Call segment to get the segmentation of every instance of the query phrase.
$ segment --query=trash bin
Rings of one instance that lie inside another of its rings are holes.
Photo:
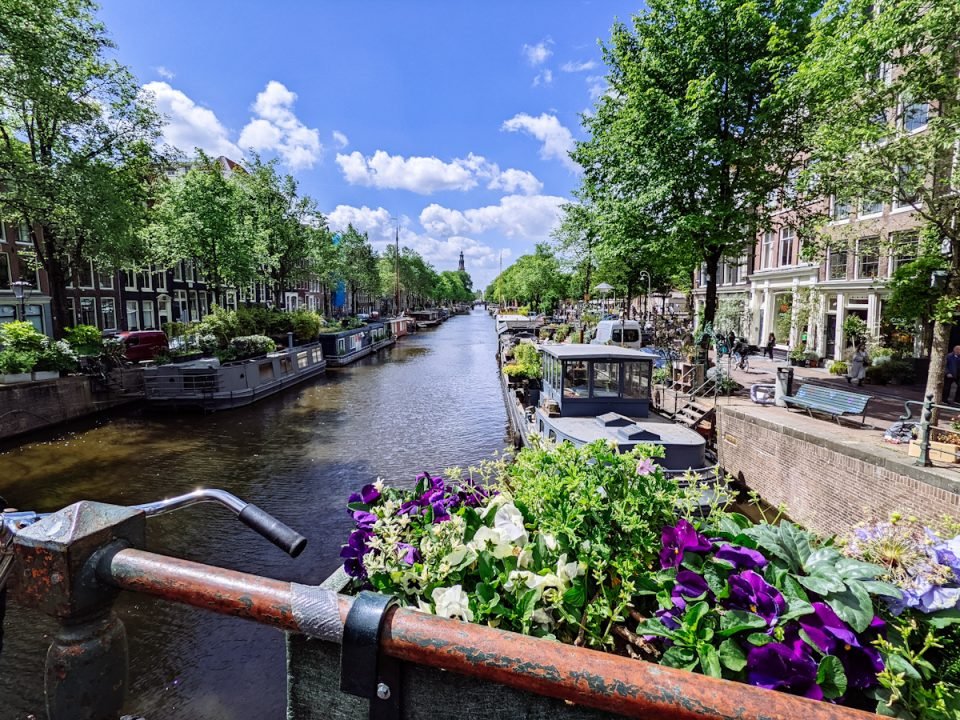
[[[775,388],[775,405],[781,407],[786,407],[786,403],[783,399],[784,396],[793,396],[793,385],[794,371],[793,367],[778,367],[776,371]]]

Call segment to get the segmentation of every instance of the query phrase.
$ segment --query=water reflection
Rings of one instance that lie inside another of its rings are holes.
[[[306,583],[320,582],[336,566],[339,546],[350,525],[342,506],[349,491],[380,477],[411,485],[416,472],[476,463],[504,447],[506,419],[496,376],[494,323],[485,313],[477,312],[405,339],[389,351],[247,408],[213,415],[157,415],[135,412],[45,441],[0,453],[0,493],[18,506],[47,511],[84,498],[127,504],[142,502],[204,486],[221,486],[273,513],[309,537],[308,549],[293,561],[217,507],[202,505],[149,521],[149,549],[230,568]],[[285,676],[282,636],[273,630],[127,594],[117,604],[127,626],[131,651],[131,691],[127,711],[155,720],[180,719],[284,718]],[[7,718],[43,717],[42,664],[53,625],[45,617],[14,607],[7,614],[7,640],[0,662],[0,717]]]

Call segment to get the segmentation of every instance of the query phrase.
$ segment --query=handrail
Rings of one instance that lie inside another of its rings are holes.
[[[913,416],[910,405],[917,405],[922,407],[920,426],[920,455],[915,465],[923,467],[932,467],[932,462],[929,457],[930,443],[930,431],[933,420],[934,410],[941,410],[956,411],[953,407],[935,403],[933,394],[926,394],[924,401],[908,400],[904,402],[905,414],[898,419],[902,421],[910,420]]]
[[[802,717],[806,720],[867,720],[871,715],[860,711],[578,647],[439,617],[407,608],[397,608],[385,617],[379,648],[388,657],[457,673],[625,716],[661,720],[716,720]],[[293,632],[319,636],[314,629],[320,626],[322,639],[340,643],[336,628],[342,629],[354,598],[316,587],[302,586],[132,549],[122,549],[104,558],[98,566],[98,577],[113,586],[260,622]]]

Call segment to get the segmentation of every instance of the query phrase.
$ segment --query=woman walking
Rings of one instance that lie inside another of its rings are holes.
[[[848,384],[855,380],[858,386],[862,386],[868,362],[866,351],[863,344],[857,346],[850,363],[846,377]]]
[[[769,355],[770,360],[773,360],[773,350],[776,343],[775,333],[770,333],[766,344],[764,350],[764,356]]]

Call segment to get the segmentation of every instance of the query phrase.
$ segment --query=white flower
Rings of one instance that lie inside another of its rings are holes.
[[[553,619],[549,613],[544,609],[540,608],[540,609],[535,610],[532,616],[532,620],[536,623],[549,627],[553,625]]]
[[[433,614],[433,610],[430,604],[426,602],[421,599],[418,599],[418,605],[416,609],[427,614]]]
[[[580,569],[579,564],[575,561],[566,563],[566,554],[562,554],[559,559],[557,565],[557,575],[561,582],[565,586],[570,584],[580,573]]]
[[[607,493],[604,487],[599,485],[596,489],[597,492],[600,497],[605,498],[607,497]]]
[[[373,484],[374,488],[379,492],[382,493],[384,489],[384,482],[379,476]]]
[[[523,516],[513,503],[504,503],[496,512],[494,523],[494,527],[498,530],[505,541],[515,542],[520,545],[526,545],[528,541],[528,536],[523,524]]]
[[[450,618],[457,617],[468,622],[473,621],[473,614],[469,607],[468,596],[462,591],[462,586],[458,584],[449,588],[435,588],[432,594],[437,616]]]
[[[553,535],[545,533],[542,535],[546,548],[551,551],[555,550],[557,547],[557,542]]]
[[[533,553],[532,546],[527,545],[520,553],[517,559],[518,567],[523,568],[528,568],[531,564],[533,560]]]

